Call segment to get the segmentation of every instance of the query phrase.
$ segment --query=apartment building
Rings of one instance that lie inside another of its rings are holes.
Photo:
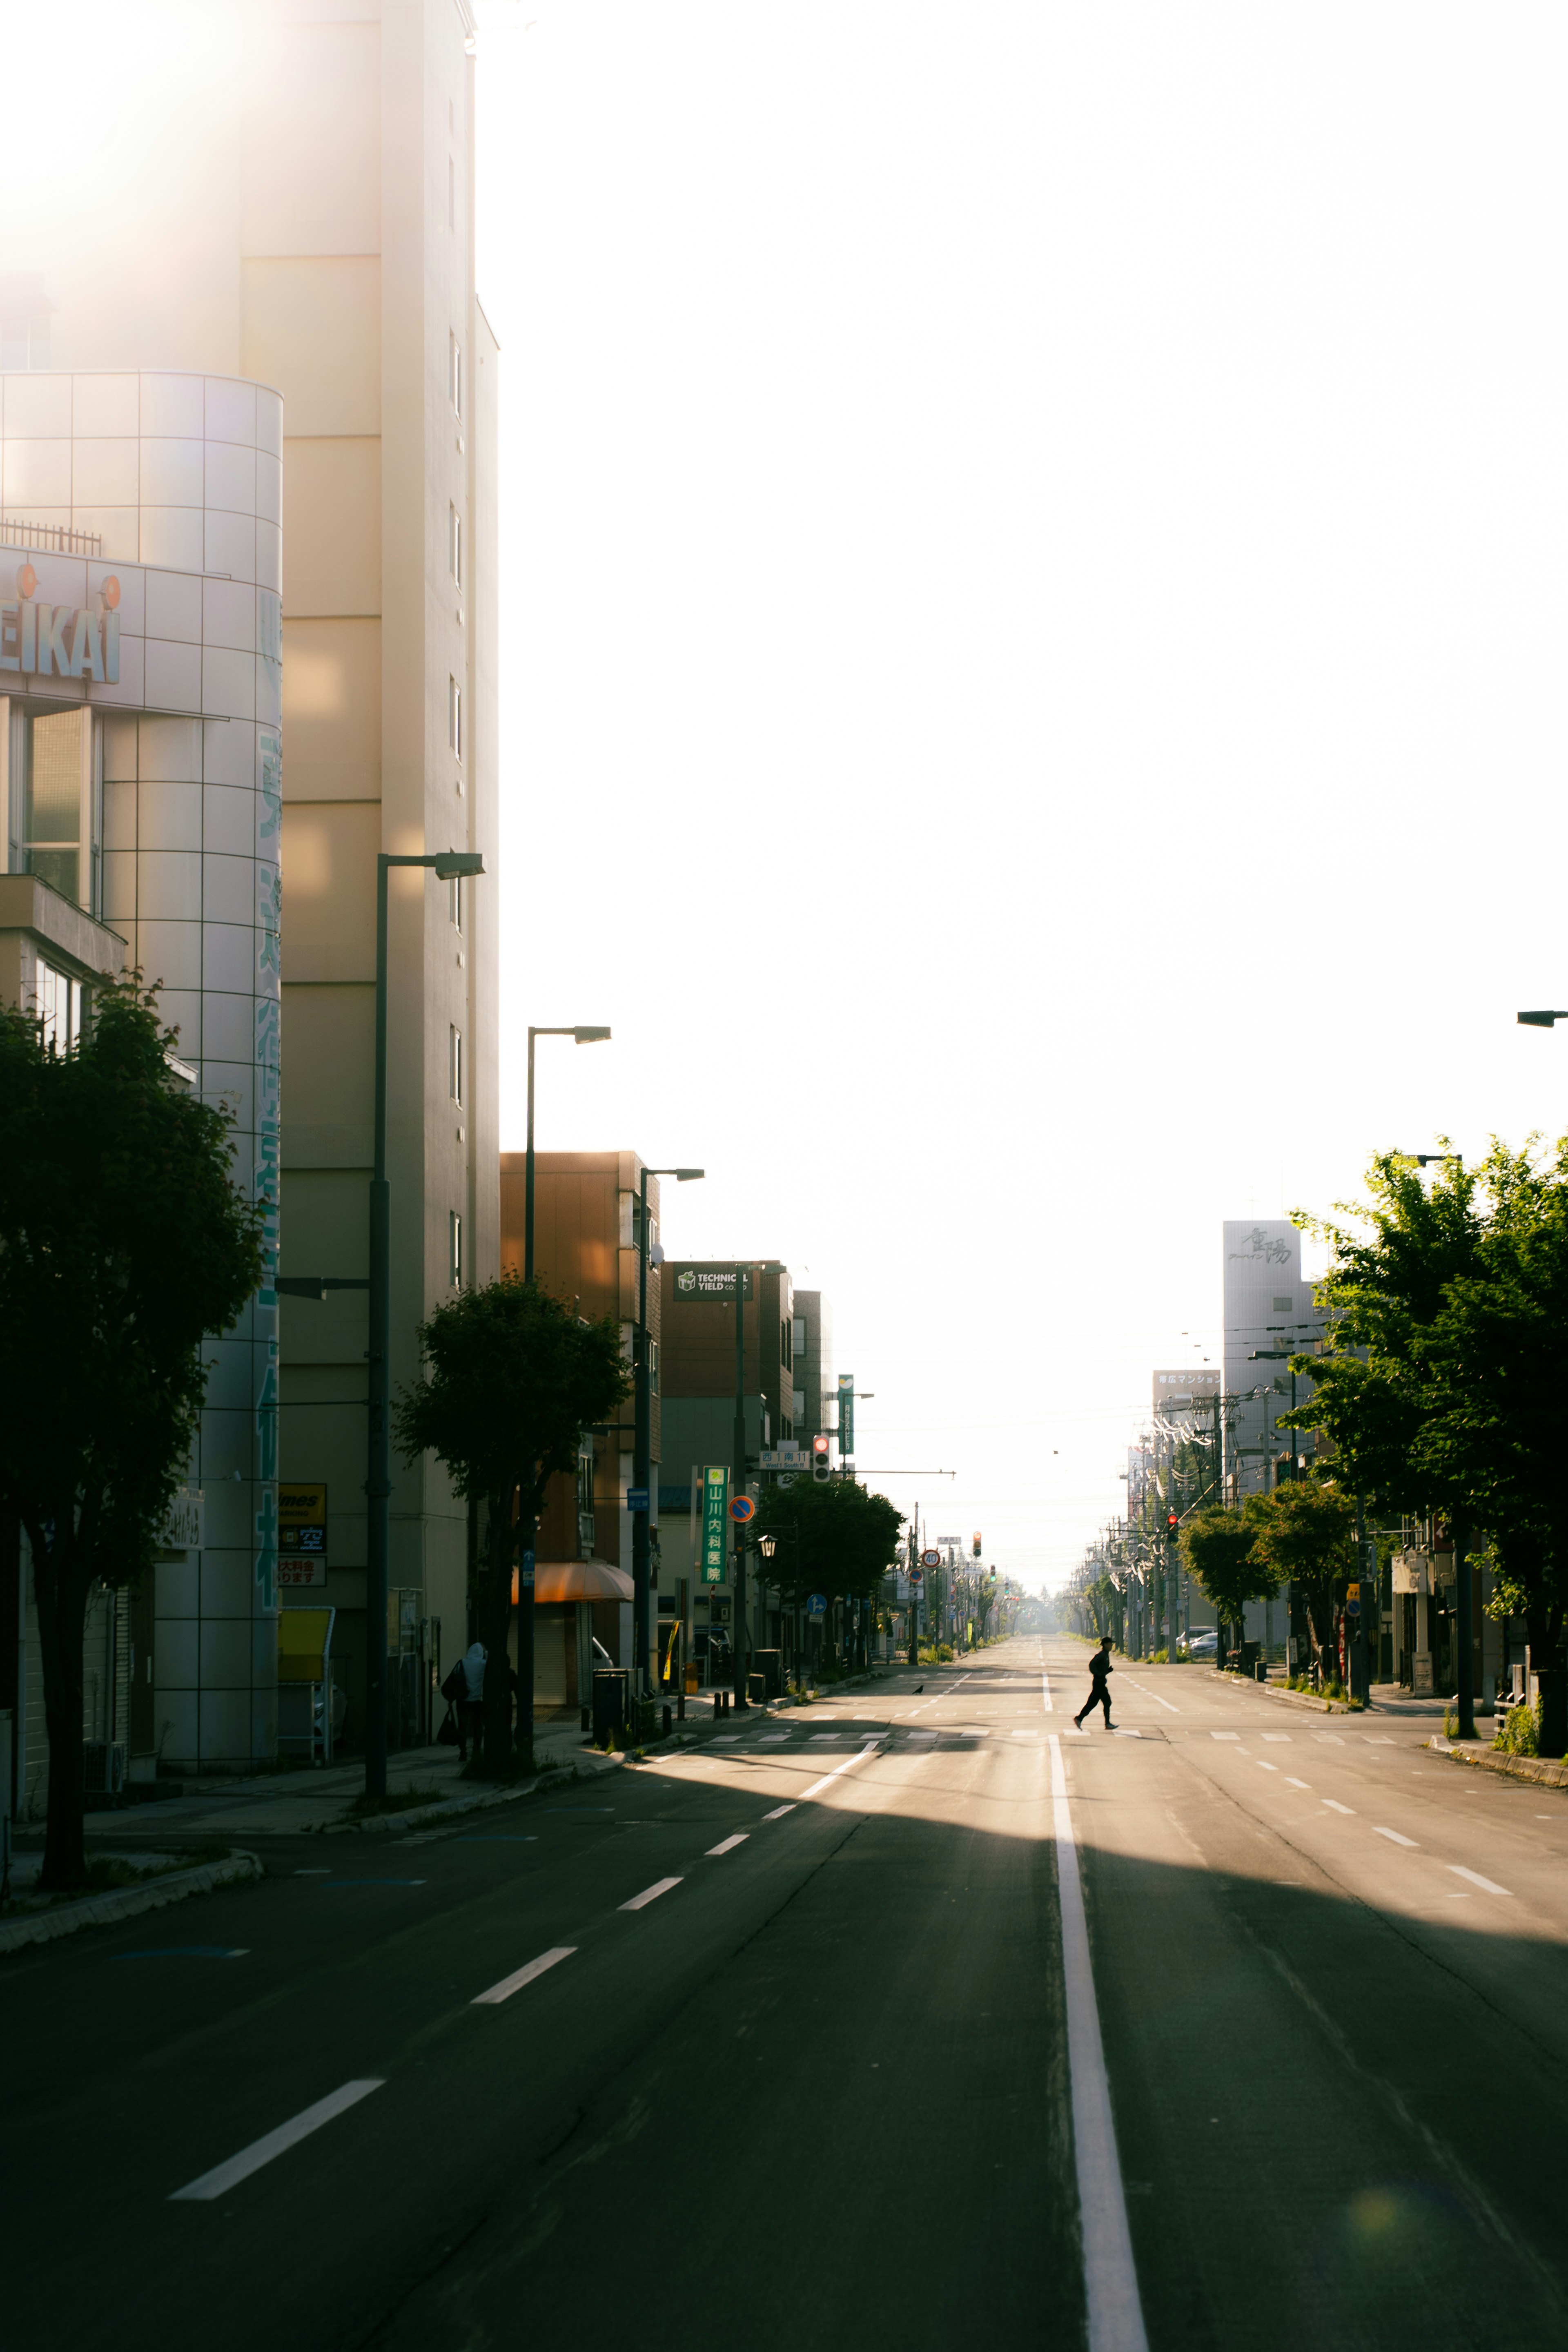
[[[5,569],[28,562],[47,602],[98,619],[99,664],[117,617],[120,683],[88,668],[45,698],[88,709],[74,837],[13,839],[12,860],[61,886],[43,856],[75,851],[81,908],[123,936],[162,998],[204,1092],[234,1108],[244,1178],[281,1202],[275,1238],[285,1278],[365,1276],[371,1150],[378,855],[479,850],[486,877],[455,887],[415,867],[392,873],[387,940],[393,1392],[417,1373],[416,1326],[436,1303],[498,1269],[496,344],[474,288],[473,16],[462,0],[241,0],[205,21],[201,88],[159,115],[160,170],[95,192],[89,158],[2,283]],[[388,1628],[365,1626],[367,1301],[352,1289],[318,1299],[262,1294],[235,1331],[217,1339],[183,1548],[161,1563],[141,1664],[152,1675],[152,1748],[162,1764],[244,1765],[274,1752],[277,1614],[293,1600],[333,1606],[349,1738],[361,1734],[366,1641],[406,1654],[391,1687],[416,1695],[466,1635],[467,1517],[435,1463],[394,1464]],[[278,1481],[319,1492],[325,1541],[308,1557],[278,1559]]]

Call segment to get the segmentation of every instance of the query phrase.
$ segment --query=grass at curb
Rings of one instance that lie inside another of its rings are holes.
[[[361,1834],[396,1833],[511,1802],[568,1784],[578,1777],[580,1767],[574,1762],[547,1765],[533,1777],[512,1783],[488,1784],[462,1796],[416,1803],[402,1810],[371,1814],[360,1813],[322,1825],[317,1833],[327,1836],[356,1832]]]
[[[1429,1751],[1458,1765],[1528,1782],[1535,1786],[1568,1791],[1568,1763],[1511,1754],[1487,1748],[1474,1750],[1449,1744],[1442,1736],[1433,1735],[1426,1743]]]
[[[262,1877],[265,1874],[258,1855],[237,1850],[225,1859],[146,1880],[141,1885],[63,1902],[40,1911],[0,1922],[0,1954],[56,1940],[92,1925],[110,1925],[198,1895]]]

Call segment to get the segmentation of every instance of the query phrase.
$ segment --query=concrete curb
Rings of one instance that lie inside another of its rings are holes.
[[[0,1953],[52,1941],[91,1925],[110,1925],[224,1886],[257,1879],[265,1874],[259,1856],[242,1851],[218,1862],[167,1874],[141,1886],[130,1887],[86,1898],[0,1925]]]
[[[1353,1706],[1347,1702],[1321,1697],[1313,1694],[1293,1691],[1282,1686],[1250,1680],[1242,1676],[1227,1674],[1223,1678],[1232,1687],[1260,1692],[1285,1704],[1309,1711],[1331,1715],[1339,1714],[1372,1715],[1372,1708]]]
[[[1552,1789],[1568,1789],[1568,1766],[1552,1759],[1526,1757],[1484,1749],[1474,1751],[1450,1744],[1439,1735],[1435,1735],[1426,1743],[1430,1750],[1461,1765],[1482,1769]]]
[[[577,1761],[546,1769],[532,1780],[514,1786],[483,1790],[459,1798],[446,1799],[392,1813],[348,1820],[339,1819],[295,1831],[297,1834],[314,1833],[325,1836],[350,1832],[393,1835],[407,1830],[457,1818],[529,1797],[549,1781],[575,1778],[580,1768]],[[605,1758],[603,1763],[620,1759]]]

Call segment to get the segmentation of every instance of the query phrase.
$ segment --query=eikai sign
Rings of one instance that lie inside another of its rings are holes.
[[[94,604],[79,607],[35,601],[36,576],[30,564],[22,566],[17,573],[17,596],[0,600],[0,680],[8,676],[82,679],[101,684],[120,682],[120,582],[112,575],[106,579]]]

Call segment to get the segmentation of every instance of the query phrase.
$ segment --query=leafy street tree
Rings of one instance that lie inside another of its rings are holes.
[[[90,1024],[79,1045],[65,1055],[46,1047],[39,1022],[17,1011],[0,1012],[0,1507],[17,1516],[31,1546],[50,1758],[46,1846],[40,1885],[66,1892],[83,1882],[83,1643],[89,1599],[94,1585],[132,1586],[151,1570],[162,1524],[191,1454],[205,1387],[202,1339],[233,1323],[262,1277],[262,1211],[235,1188],[225,1116],[187,1093],[165,1058],[175,1039],[159,1022],[152,992],[131,981],[99,985]]]
[[[799,1480],[787,1487],[771,1486],[760,1498],[751,1529],[754,1540],[765,1535],[778,1538],[777,1549],[767,1569],[768,1581],[793,1606],[815,1592],[832,1601],[870,1598],[893,1563],[903,1517],[887,1499],[844,1477],[824,1485]]]
[[[1374,1160],[1357,1227],[1319,1223],[1335,1255],[1318,1297],[1337,1317],[1331,1353],[1310,1362],[1318,1391],[1295,1418],[1334,1440],[1336,1479],[1400,1512],[1447,1516],[1461,1559],[1479,1532],[1490,1538],[1494,1562],[1493,1614],[1523,1617],[1542,1693],[1542,1754],[1561,1756],[1568,1746],[1568,1682],[1561,1653],[1568,1591],[1568,1483],[1561,1478],[1557,1399],[1568,1354],[1568,1140],[1547,1168],[1537,1167],[1531,1144],[1516,1152],[1498,1142],[1476,1170],[1448,1160],[1428,1190],[1408,1160],[1388,1153]]]
[[[613,1318],[587,1324],[539,1286],[509,1274],[439,1306],[418,1331],[424,1373],[400,1399],[394,1412],[394,1435],[406,1460],[430,1450],[445,1465],[456,1495],[486,1505],[486,1548],[477,1599],[478,1635],[488,1653],[484,1694],[484,1770],[496,1775],[510,1768],[512,1750],[507,1639],[517,1533],[538,1521],[551,1475],[574,1471],[581,1430],[609,1418],[629,1392],[631,1379]],[[531,1723],[533,1632],[531,1596],[524,1596],[519,1615],[519,1727]]]
[[[1244,1517],[1252,1537],[1252,1556],[1259,1568],[1295,1585],[1305,1602],[1312,1641],[1320,1673],[1337,1680],[1337,1661],[1333,1654],[1333,1581],[1350,1574],[1355,1559],[1355,1507],[1353,1499],[1335,1487],[1312,1478],[1287,1482],[1268,1495],[1249,1497]]]
[[[1188,1568],[1218,1615],[1222,1637],[1217,1643],[1217,1665],[1223,1665],[1226,1645],[1222,1635],[1228,1627],[1241,1628],[1247,1603],[1271,1599],[1280,1589],[1283,1572],[1257,1554],[1257,1526],[1243,1516],[1217,1506],[1196,1515],[1181,1531],[1180,1547]]]

